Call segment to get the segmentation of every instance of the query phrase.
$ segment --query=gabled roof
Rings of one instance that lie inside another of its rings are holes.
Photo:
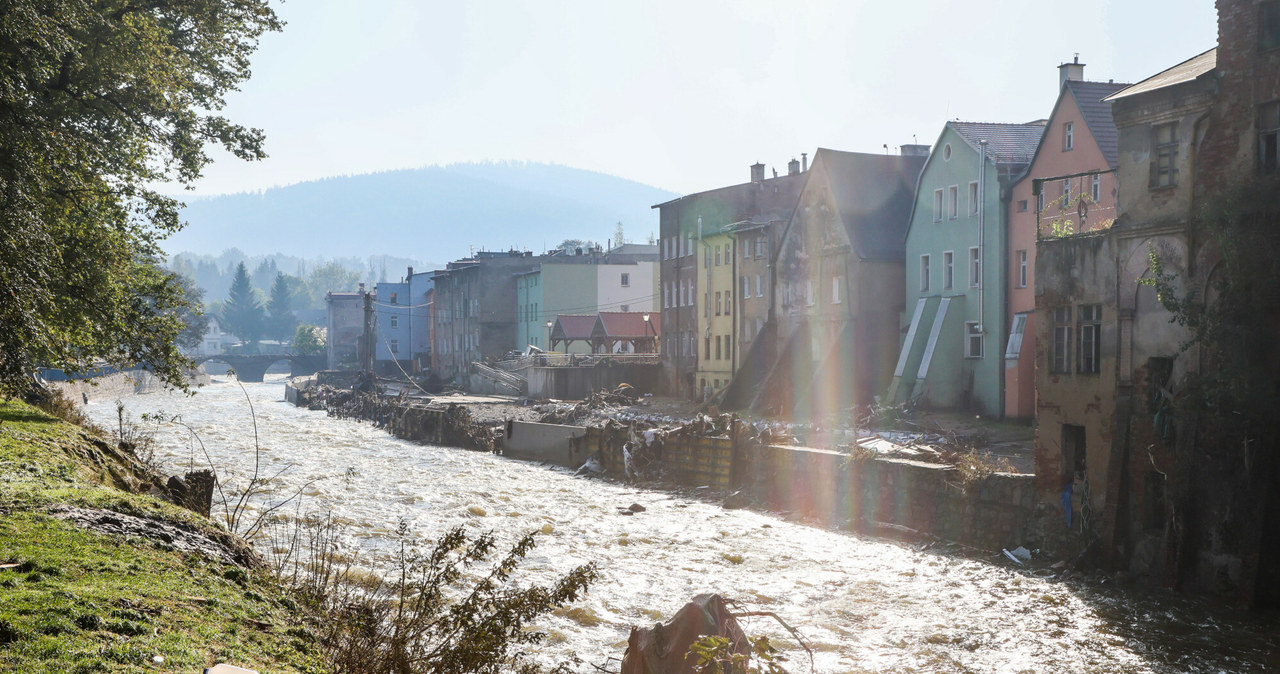
[[[661,321],[659,312],[652,312],[648,314],[649,318],[648,326],[644,320],[645,312],[600,312],[592,328],[592,335],[620,339],[636,339],[661,336]]]
[[[1072,96],[1088,127],[1089,131],[1102,153],[1109,167],[1114,168],[1118,167],[1118,133],[1112,117],[1110,104],[1104,101],[1108,96],[1130,85],[1122,83],[1106,82],[1095,82],[1068,80],[1064,89],[1064,96],[1068,91]]]
[[[785,221],[789,219],[809,173],[804,172],[724,187],[686,195],[652,207],[662,209],[675,208],[679,223],[685,229],[695,227],[698,217],[704,217],[704,235],[712,235],[727,231],[728,226],[747,222],[756,223],[768,223],[772,221]]]
[[[589,340],[597,317],[593,315],[557,315],[550,337],[563,340]]]
[[[977,151],[981,141],[987,141],[987,153],[998,167],[1029,164],[1045,131],[1045,123],[1041,121],[1025,124],[951,121],[946,124],[951,128]]]
[[[834,200],[838,216],[857,255],[866,260],[901,259],[903,246],[918,177],[927,160],[927,156],[909,156],[848,152],[818,148],[805,190],[818,179],[813,176],[824,176]]]
[[[1217,48],[1215,47],[1190,59],[1128,87],[1106,98],[1109,102],[1133,96],[1192,81],[1214,70],[1217,64]]]

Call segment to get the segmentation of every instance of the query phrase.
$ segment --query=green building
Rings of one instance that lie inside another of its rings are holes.
[[[996,417],[1003,413],[1004,351],[1007,340],[1007,202],[1002,196],[1028,167],[1045,127],[1043,121],[1026,124],[947,122],[918,180],[905,248],[906,284],[905,338],[893,374],[889,397],[894,403],[912,400],[931,409],[964,409]]]

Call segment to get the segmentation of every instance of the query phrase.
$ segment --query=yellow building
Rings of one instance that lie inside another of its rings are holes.
[[[735,269],[734,240],[725,228],[729,223],[718,223],[713,228],[705,222],[697,258],[697,278],[702,291],[697,298],[700,346],[696,375],[700,397],[705,398],[717,393],[729,384],[735,372],[735,317],[737,313],[735,290]]]

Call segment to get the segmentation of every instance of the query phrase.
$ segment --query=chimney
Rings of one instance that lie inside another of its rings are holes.
[[[408,266],[410,267],[407,267],[407,271],[406,280],[407,280],[413,275],[414,271],[412,266]]]
[[[1085,64],[1079,63],[1079,54],[1075,54],[1073,62],[1061,64],[1058,68],[1060,72],[1060,81],[1059,90],[1068,81],[1084,81],[1083,75]]]
[[[917,144],[905,144],[899,147],[901,156],[922,157],[927,157],[930,153],[930,146]]]
[[[759,182],[765,180],[765,165],[758,162],[750,167],[751,171],[751,182]]]
[[[361,282],[358,285],[358,292],[363,293],[365,292],[365,283]]]
[[[800,162],[793,158],[788,162],[788,175],[794,175],[800,172]]]
[[[807,153],[801,153],[802,160],[801,167],[801,172],[807,172],[808,168]]]

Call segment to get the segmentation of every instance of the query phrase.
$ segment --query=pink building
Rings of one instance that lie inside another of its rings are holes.
[[[1016,419],[1029,419],[1035,416],[1035,255],[1037,239],[1109,227],[1117,216],[1116,203],[1117,133],[1109,104],[1101,100],[1128,85],[1109,82],[1084,82],[1083,67],[1077,60],[1059,66],[1061,91],[1029,168],[1010,191],[1008,252],[1010,336],[1005,355],[1005,416]]]

